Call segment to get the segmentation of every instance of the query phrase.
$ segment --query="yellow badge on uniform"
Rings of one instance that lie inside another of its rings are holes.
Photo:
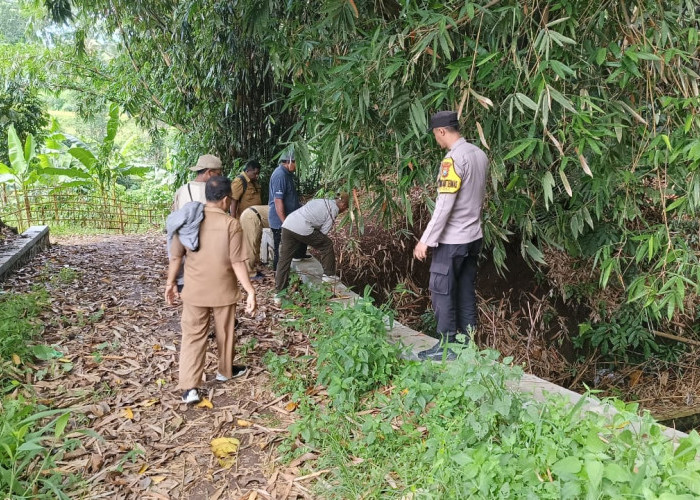
[[[440,172],[438,179],[438,193],[455,193],[460,189],[461,183],[461,179],[455,170],[454,161],[451,157],[445,157],[441,163]]]

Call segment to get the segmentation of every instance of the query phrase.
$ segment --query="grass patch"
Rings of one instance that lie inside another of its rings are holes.
[[[44,290],[37,290],[29,294],[9,293],[0,295],[0,387],[2,395],[0,402],[0,498],[66,499],[80,488],[80,477],[75,474],[64,474],[57,466],[67,452],[76,448],[81,443],[74,435],[66,436],[72,413],[67,409],[53,410],[35,401],[31,387],[23,384],[33,368],[27,367],[25,361],[30,360],[34,363],[60,357],[61,353],[51,347],[34,342],[43,329],[40,314],[48,305],[48,293]],[[65,270],[56,277],[61,281],[74,279],[73,274]],[[39,379],[46,368],[39,368],[34,377]]]
[[[0,294],[0,359],[6,360],[15,355],[21,358],[31,353],[31,347],[29,341],[33,340],[42,330],[42,324],[38,316],[43,307],[48,304],[48,295],[46,290],[37,290],[28,294],[10,293]]]
[[[294,327],[309,334],[316,356],[297,359],[269,354],[266,359],[276,390],[289,394],[298,404],[299,417],[279,451],[290,460],[312,450],[319,457],[307,473],[325,469],[331,470],[316,483],[316,494],[323,498],[402,498],[406,499],[487,498],[559,499],[564,498],[696,498],[700,493],[700,462],[695,459],[700,447],[700,437],[695,431],[675,449],[649,414],[637,416],[638,406],[613,401],[619,413],[611,419],[572,406],[562,397],[551,397],[543,404],[507,387],[520,379],[523,370],[495,351],[464,347],[455,362],[447,364],[421,363],[400,359],[401,348],[386,341],[385,318],[389,312],[373,306],[367,296],[351,309],[329,304],[327,291],[306,291],[287,312],[296,316]],[[322,396],[315,395],[319,386],[327,388]]]

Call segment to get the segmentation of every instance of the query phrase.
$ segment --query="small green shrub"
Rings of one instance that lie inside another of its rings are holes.
[[[0,295],[0,359],[8,359],[14,354],[23,357],[30,353],[29,341],[33,339],[43,328],[38,318],[38,314],[47,303],[48,295],[45,290],[38,290],[28,294],[10,293]]]
[[[658,342],[650,327],[646,322],[642,313],[637,307],[628,304],[624,306],[609,320],[595,323],[591,322],[586,322],[579,325],[579,335],[573,339],[575,347],[580,348],[586,347],[598,349],[601,355],[612,360],[622,360],[627,363],[646,360],[653,357],[669,361],[676,360],[683,347],[678,345],[670,347]]]
[[[479,350],[471,344],[458,350],[458,359],[451,363],[421,363],[400,359],[401,348],[387,345],[384,318],[385,312],[362,300],[347,309],[328,307],[328,301],[305,310],[297,305],[310,303],[308,296],[296,301],[297,326],[309,332],[317,357],[315,371],[306,357],[303,362],[287,356],[268,355],[267,360],[275,386],[296,394],[298,419],[290,427],[290,435],[279,449],[288,460],[312,450],[319,456],[309,471],[329,469],[328,475],[316,485],[316,496],[329,499],[360,498],[404,498],[423,499],[468,498],[576,499],[581,498],[656,498],[691,499],[700,496],[700,436],[694,431],[675,448],[649,414],[638,416],[638,407],[613,400],[618,413],[612,417],[584,411],[585,397],[575,407],[563,396],[552,396],[542,403],[510,388],[522,377],[522,369],[492,350]],[[305,389],[325,384],[327,396],[313,396]]]
[[[65,452],[75,448],[80,442],[76,439],[67,439],[64,434],[71,415],[65,410],[50,410],[26,400],[20,396],[17,400],[6,397],[2,400],[0,416],[0,494],[1,498],[69,499],[68,492],[75,488],[79,480],[78,476],[71,474],[67,475],[55,466],[61,460]]]

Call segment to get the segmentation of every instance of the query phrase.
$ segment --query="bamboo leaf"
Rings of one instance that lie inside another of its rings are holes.
[[[593,176],[585,157],[579,152],[578,148],[575,148],[578,158],[582,168],[587,175],[592,178]]]
[[[549,206],[553,201],[553,189],[555,182],[553,177],[550,171],[546,171],[543,176],[541,180],[542,185],[544,194],[545,204],[545,208],[549,211]]]
[[[565,189],[569,197],[573,197],[573,193],[567,177],[563,169],[560,169],[559,172],[560,178]]]
[[[509,151],[509,153],[502,159],[505,161],[510,159],[516,156],[530,146],[534,142],[536,142],[536,139],[528,138],[520,142],[516,147]]]
[[[490,148],[487,142],[486,141],[483,130],[481,125],[477,120],[476,125],[477,129],[480,139],[481,144],[488,150],[490,150]]]
[[[517,94],[516,92],[516,97],[518,101],[527,107],[536,112],[538,108],[536,103],[534,101],[524,94],[518,92]]]

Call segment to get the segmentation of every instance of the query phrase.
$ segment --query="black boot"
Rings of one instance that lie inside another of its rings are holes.
[[[417,356],[419,360],[442,361],[443,359],[451,361],[457,358],[455,353],[451,349],[447,348],[447,344],[456,342],[456,332],[449,332],[444,334],[440,333],[440,340],[432,348],[419,352]]]

